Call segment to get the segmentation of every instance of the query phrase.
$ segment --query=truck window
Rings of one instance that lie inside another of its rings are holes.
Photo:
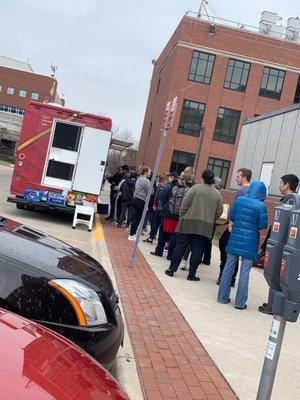
[[[71,181],[73,178],[74,166],[75,168],[74,164],[70,164],[53,160],[49,160],[46,176],[55,178],[65,180]]]
[[[63,123],[61,122],[57,122],[55,128],[53,140],[52,147],[60,148],[63,149],[77,152],[78,150],[82,128],[76,125]]]

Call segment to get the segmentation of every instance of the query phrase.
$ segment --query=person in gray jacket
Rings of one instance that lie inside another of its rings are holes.
[[[179,214],[179,221],[177,227],[178,236],[175,250],[174,251],[169,269],[165,271],[166,275],[173,276],[179,266],[187,247],[191,245],[191,253],[189,273],[187,279],[193,281],[197,281],[201,279],[195,275],[198,267],[201,262],[204,250],[208,240],[212,238],[215,221],[222,215],[223,209],[222,199],[219,191],[214,186],[214,173],[209,170],[205,170],[202,174],[202,183],[194,185],[188,192],[183,200]]]
[[[135,190],[133,196],[133,200],[132,204],[134,211],[134,215],[130,230],[130,234],[127,240],[136,241],[136,232],[142,217],[144,207],[148,192],[151,191],[151,183],[149,179],[150,175],[151,175],[151,171],[150,167],[146,166],[142,166],[139,171],[139,176],[136,182],[135,186]]]

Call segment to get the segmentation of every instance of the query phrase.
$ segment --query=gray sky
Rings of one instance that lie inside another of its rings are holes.
[[[65,91],[66,106],[80,110],[103,114],[111,117],[115,125],[131,131],[136,138],[140,137],[147,99],[152,68],[151,60],[158,57],[161,51],[186,11],[197,11],[201,0],[129,0],[125,1],[107,0],[0,0],[1,12],[1,49],[0,54],[24,61],[28,59],[35,72],[43,74],[50,74],[51,61],[61,66],[57,74],[60,92]],[[211,0],[209,3],[222,18],[238,21],[251,25],[258,26],[261,12],[265,10],[276,12],[284,18],[284,25],[288,17],[300,15],[300,0]]]

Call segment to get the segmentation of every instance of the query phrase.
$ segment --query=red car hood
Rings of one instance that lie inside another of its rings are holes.
[[[113,400],[128,400],[128,398],[122,391],[114,380],[102,367],[83,351],[74,344],[55,333],[37,324],[4,310],[0,308],[0,347],[1,351],[0,364],[0,386],[1,398],[6,399],[39,400]]]

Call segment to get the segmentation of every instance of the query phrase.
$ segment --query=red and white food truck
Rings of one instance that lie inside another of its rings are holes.
[[[16,158],[8,201],[16,204],[18,208],[32,208],[39,206],[65,211],[73,213],[76,204],[88,205],[97,202],[100,193],[111,137],[112,120],[108,118],[72,110],[56,105],[44,103],[30,102],[26,108]]]

